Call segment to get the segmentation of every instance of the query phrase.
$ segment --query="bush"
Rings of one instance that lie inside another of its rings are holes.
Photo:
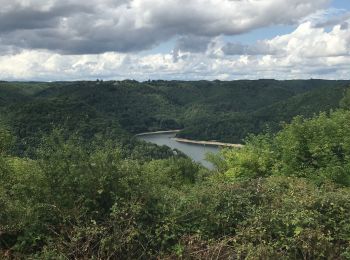
[[[201,259],[205,258],[232,259],[342,259],[348,255],[350,246],[350,221],[348,217],[350,210],[350,192],[348,188],[340,189],[332,185],[322,188],[318,187],[306,179],[291,177],[274,176],[265,179],[261,179],[233,184],[227,184],[225,189],[221,186],[216,199],[205,200],[205,209],[209,212],[201,226],[205,231],[214,230],[218,233],[212,233],[208,236],[196,233],[188,234],[180,240],[178,248],[181,248],[181,254],[183,258]],[[199,201],[206,195],[196,193]],[[207,192],[214,192],[210,188]]]
[[[274,136],[268,135],[251,136],[247,141],[247,145],[242,150],[230,150],[223,153],[228,165],[227,166],[228,170],[226,174],[231,180],[236,180],[263,177],[271,175],[278,175],[304,177],[314,181],[316,183],[320,184],[331,181],[344,186],[350,186],[350,111],[340,111],[342,110],[327,114],[323,113],[311,119],[304,119],[300,117],[296,117],[291,124],[285,126],[283,130],[278,133]]]

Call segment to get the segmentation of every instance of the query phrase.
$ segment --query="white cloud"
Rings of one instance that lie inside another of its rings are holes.
[[[335,25],[329,33],[323,28],[319,28],[313,27],[311,22],[305,22],[298,27],[295,31],[290,34],[277,37],[271,40],[265,42],[273,48],[278,49],[282,52],[296,56],[307,58],[309,58],[339,56],[346,56],[350,55],[350,32],[349,28],[344,28],[340,25]]]
[[[0,79],[15,80],[70,80],[103,78],[108,79],[121,79],[130,78],[139,80],[156,79],[206,79],[275,78],[280,79],[303,78],[325,78],[332,79],[349,78],[350,58],[350,20],[346,12],[328,11],[321,11],[305,18],[306,15],[325,5],[329,1],[273,0],[260,1],[256,0],[173,0],[161,1],[151,0],[117,1],[107,0],[99,1],[95,0],[82,4],[75,1],[44,1],[45,5],[36,4],[35,9],[32,0],[8,2],[0,12],[0,22],[2,15],[12,13],[25,14],[30,18],[26,26],[19,21],[6,21],[14,26],[13,30],[2,30],[0,24],[0,50],[3,54],[0,58]],[[270,39],[260,40],[255,44],[226,43],[222,34],[235,34],[271,24],[292,23],[301,19],[301,23],[293,32]],[[143,49],[177,36],[173,52],[144,54],[134,52],[130,50]],[[47,19],[40,29],[36,28],[38,22],[29,10],[40,11],[35,13],[46,17],[49,12],[52,19]],[[66,12],[66,6],[74,7],[71,12]],[[24,40],[19,39],[24,35],[29,37]],[[334,19],[334,14],[341,14]],[[4,39],[4,35],[11,37]]]
[[[69,0],[2,0],[0,15],[0,39],[1,45],[14,46],[25,49],[44,49],[67,54],[77,54],[100,53],[113,51],[124,52],[130,52],[148,49],[153,47],[176,36],[191,37],[216,37],[220,35],[234,35],[247,32],[257,28],[278,24],[291,24],[326,6],[330,0],[206,0],[92,0],[87,1]]]

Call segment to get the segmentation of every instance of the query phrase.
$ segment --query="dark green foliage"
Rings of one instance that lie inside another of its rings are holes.
[[[0,123],[0,156],[4,156],[8,153],[10,148],[12,144],[14,139],[10,132],[3,126],[2,127]]]
[[[204,208],[210,210],[207,217],[201,226],[202,229],[219,231],[219,236],[214,233],[210,235],[211,239],[205,239],[202,234],[190,234],[184,237],[179,243],[180,254],[183,258],[206,259],[342,259],[349,258],[350,241],[349,237],[350,227],[349,213],[350,209],[349,198],[350,194],[349,189],[340,189],[330,186],[320,189],[304,179],[285,177],[270,177],[242,183],[216,186],[206,191],[212,195],[199,212],[203,212]],[[198,197],[204,196],[197,193]],[[198,206],[192,201],[192,205]]]
[[[347,89],[342,100],[340,102],[340,107],[344,109],[350,110],[350,90],[348,89]]]
[[[263,81],[209,82],[152,81],[140,83],[134,81],[108,82],[0,83],[0,237],[0,258],[17,259],[160,259],[164,258],[201,259],[350,259],[350,112],[345,110],[329,111],[337,107],[340,100],[343,108],[348,108],[345,81],[287,81],[261,80]],[[214,139],[238,142],[248,134],[270,129],[267,133],[248,137],[244,149],[225,149],[222,156],[208,155],[218,168],[210,171],[193,162],[178,151],[145,143],[132,136],[135,132],[186,127],[181,135],[197,139]],[[303,114],[288,124],[280,125],[281,121],[288,121],[298,114]]]
[[[126,259],[163,257],[206,258],[212,257],[242,259],[279,258],[294,259],[307,258],[344,259],[349,254],[350,210],[350,192],[348,188],[342,189],[331,184],[319,187],[303,178],[277,176],[233,183],[228,183],[218,176],[210,176],[187,159],[174,158],[143,163],[139,161],[123,158],[119,149],[107,143],[103,146],[91,147],[89,151],[80,147],[78,138],[73,138],[64,142],[57,133],[45,141],[36,161],[8,157],[5,162],[10,170],[2,175],[0,199],[1,207],[1,246],[6,253],[15,257],[39,259],[58,258],[80,259],[93,258],[103,259],[116,257]]]
[[[10,107],[9,120],[15,135],[19,137],[16,149],[20,155],[25,152],[32,153],[34,148],[37,147],[42,137],[52,132],[52,130],[58,127],[65,130],[67,134],[74,132],[86,140],[93,138],[96,134],[100,134],[108,136],[122,136],[127,134],[120,128],[118,122],[96,112],[96,110],[81,102],[69,102],[62,100],[38,100],[34,102],[23,103],[19,106]]]
[[[285,81],[267,80],[247,81],[218,82],[200,81],[196,82],[166,81],[153,81],[141,83],[134,81],[63,82],[45,83],[0,83],[0,106],[7,117],[8,124],[14,128],[14,132],[20,131],[22,138],[31,138],[33,132],[38,133],[38,126],[42,126],[44,132],[54,126],[65,124],[70,130],[81,125],[86,135],[92,135],[96,132],[94,128],[120,128],[131,133],[175,129],[185,129],[179,133],[179,137],[201,140],[217,140],[234,143],[239,143],[250,133],[258,133],[267,128],[274,131],[279,131],[281,121],[289,122],[295,115],[303,115],[309,117],[316,113],[337,108],[349,81],[325,81],[321,80],[297,81]]]
[[[329,116],[324,113],[311,119],[304,119],[301,117],[296,117],[291,124],[285,126],[283,130],[278,133],[274,136],[268,135],[253,136],[247,140],[246,146],[240,150],[232,150],[224,152],[227,164],[227,176],[234,180],[238,180],[250,178],[265,177],[271,175],[277,175],[294,176],[307,178],[319,184],[331,180],[341,185],[350,186],[350,111],[341,111],[331,112]]]
[[[54,248],[67,257],[78,258],[85,256],[99,254],[103,259],[109,255],[128,257],[153,254],[161,245],[163,239],[154,235],[158,229],[163,229],[164,219],[173,209],[175,200],[181,189],[194,184],[200,170],[199,166],[192,163],[189,159],[178,157],[157,161],[145,162],[124,157],[121,148],[107,142],[103,145],[93,142],[88,150],[78,137],[72,137],[67,140],[56,130],[52,135],[44,140],[44,144],[37,153],[35,161],[10,157],[1,162],[7,170],[1,173],[2,180],[0,188],[1,215],[0,236],[1,246],[12,250],[20,254],[30,254],[42,250],[50,250],[50,254],[54,253]],[[165,239],[174,240],[170,237]]]
[[[11,82],[6,82],[0,81],[0,108],[7,105],[11,103],[15,103],[30,100],[32,95],[48,87],[50,85],[47,83],[37,83],[33,82],[29,83],[15,82],[9,83]]]
[[[292,118],[298,115],[302,115],[306,117],[310,117],[322,111],[328,111],[339,107],[339,102],[342,98],[344,94],[344,88],[341,87],[327,88],[316,89],[308,92],[295,95],[291,95],[287,100],[282,96],[273,102],[268,100],[254,111],[249,110],[240,112],[224,111],[220,110],[212,111],[206,107],[199,107],[195,110],[191,111],[191,115],[196,115],[189,118],[189,121],[195,122],[187,126],[184,130],[180,132],[179,136],[191,139],[208,140],[221,140],[225,142],[240,143],[249,134],[256,134],[266,130],[276,132],[281,129],[281,122],[290,122]],[[268,92],[255,98],[264,100]],[[218,101],[219,106],[224,104]],[[255,103],[255,99],[249,102]]]

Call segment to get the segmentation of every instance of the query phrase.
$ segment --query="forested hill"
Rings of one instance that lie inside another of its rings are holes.
[[[238,259],[350,259],[350,90],[346,81],[285,81],[261,80],[257,81],[212,82],[202,81],[195,82],[161,81],[139,83],[134,81],[26,83],[0,82],[0,259]],[[210,171],[177,151],[147,143],[132,137],[137,132],[172,128],[184,128],[180,135],[196,139],[215,139],[240,143],[249,133],[260,132],[267,128],[267,132],[247,137],[242,149],[228,148],[208,157],[215,167]]]
[[[226,142],[239,143],[250,133],[258,133],[267,128],[276,131],[280,129],[280,122],[289,122],[295,115],[304,115],[308,117],[321,111],[327,111],[338,107],[339,101],[344,96],[344,90],[350,85],[350,81],[300,80],[285,81],[269,80],[263,80],[251,81],[247,80],[233,81],[157,81],[139,82],[126,80],[124,81],[92,81],[40,83],[32,82],[25,83],[13,82],[0,82],[0,105],[2,113],[1,117],[20,137],[28,141],[39,132],[48,132],[56,126],[82,130],[88,136],[105,129],[113,128],[118,131],[132,134],[147,131],[175,129],[184,129],[178,136],[192,139],[203,140],[217,140]]]

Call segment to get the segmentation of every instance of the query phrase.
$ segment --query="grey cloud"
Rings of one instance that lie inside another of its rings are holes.
[[[257,28],[275,24],[292,23],[325,6],[330,0],[311,0],[306,4],[301,0],[267,0],[258,3],[259,9],[255,6],[258,2],[252,1],[237,1],[223,0],[219,1],[189,0],[169,0],[165,1],[153,0],[144,1],[140,0],[92,0],[88,1],[66,0],[3,0],[4,4],[0,12],[0,41],[3,46],[9,46],[26,49],[45,49],[65,54],[93,54],[111,51],[124,52],[134,52],[151,48],[174,37],[180,37],[175,49],[194,52],[200,52],[205,50],[211,38],[221,35],[233,35],[243,33]]]
[[[212,39],[210,37],[198,36],[190,35],[192,36],[187,36],[181,37],[177,40],[176,45],[173,51],[173,58],[174,62],[177,62],[180,57],[180,51],[185,52],[190,52],[194,53],[205,52],[210,44]]]
[[[341,68],[336,67],[334,68],[322,68],[310,69],[309,72],[310,74],[325,75],[334,74]]]
[[[40,10],[29,7],[26,8],[14,5],[12,9],[5,13],[0,13],[0,33],[9,32],[17,30],[24,30],[46,28],[52,28],[59,27],[60,20],[65,17],[68,17],[74,15],[79,15],[88,12],[93,14],[93,10],[85,6],[75,5],[59,5],[55,6],[48,10]]]
[[[253,45],[246,45],[239,43],[229,43],[225,44],[222,48],[223,53],[226,55],[276,55],[280,51],[273,48],[268,44],[262,41],[260,41]]]
[[[324,21],[319,22],[314,25],[315,28],[320,28],[331,27],[337,25],[341,25],[341,27],[345,26],[347,26],[343,24],[347,24],[346,22],[350,17],[350,12],[347,12],[347,13],[340,15],[336,17],[332,17]]]
[[[349,27],[349,23],[347,22],[345,22],[341,24],[341,30],[347,30]]]
[[[182,37],[177,40],[176,48],[183,51],[187,51],[196,53],[197,52],[204,52],[207,50],[208,46],[211,41],[211,38],[207,37],[189,36],[184,36],[186,37]]]
[[[238,43],[227,43],[223,48],[222,46],[222,51],[227,55],[242,55],[247,54],[249,46]]]
[[[77,35],[73,32],[68,31],[52,30],[43,29],[41,30],[23,31],[20,33],[13,33],[7,34],[3,42],[10,45],[14,41],[16,42],[16,46],[26,49],[46,49],[56,51],[65,54],[95,54],[112,51],[127,52],[144,50],[152,47],[159,43],[162,38],[155,40],[151,32],[147,30],[136,30],[129,32],[127,30],[123,31],[119,31],[110,37],[108,31],[101,31],[95,34],[93,31],[89,31],[83,35]]]

